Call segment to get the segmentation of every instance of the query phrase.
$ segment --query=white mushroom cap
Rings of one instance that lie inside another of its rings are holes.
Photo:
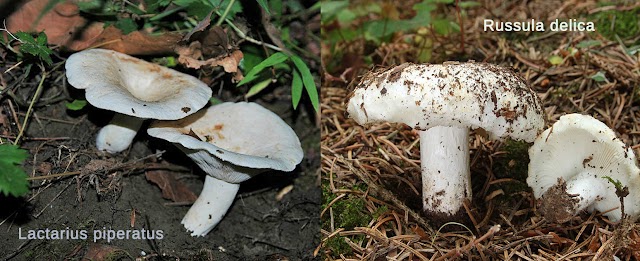
[[[616,187],[603,177],[607,176],[619,181],[624,186],[628,186],[629,194],[624,199],[625,212],[635,220],[640,214],[640,170],[636,164],[636,157],[632,149],[623,143],[607,125],[590,116],[578,114],[570,114],[562,116],[551,128],[544,131],[535,141],[529,152],[530,161],[527,182],[532,189],[535,197],[540,198],[548,197],[552,198],[542,202],[541,210],[548,209],[553,221],[563,222],[568,220],[579,211],[583,209],[590,211],[597,210],[601,212],[609,211],[604,214],[615,222],[621,218],[620,200],[616,195]],[[560,196],[570,199],[568,203],[562,200]],[[564,206],[554,206],[560,203]],[[577,196],[566,196],[580,194]]]
[[[147,131],[149,135],[178,144],[191,151],[187,154],[208,174],[231,183],[237,183],[249,179],[251,175],[241,173],[237,176],[226,176],[218,170],[221,166],[217,159],[234,164],[233,168],[244,167],[263,171],[270,169],[285,171],[291,171],[303,158],[302,148],[295,132],[276,114],[255,103],[239,102],[241,103],[224,103],[210,107],[186,118],[176,121],[155,121]],[[191,131],[200,138],[198,139],[189,135]]]
[[[206,105],[212,94],[212,90],[204,83],[192,76],[155,64],[114,51],[102,49],[90,49],[72,54],[65,63],[66,73],[69,83],[77,89],[86,89],[86,98],[93,106],[140,118],[171,120],[180,119],[197,111]]]
[[[513,71],[493,64],[471,62],[465,63],[449,62],[442,64],[418,64],[406,63],[390,69],[367,74],[356,88],[347,104],[347,110],[351,118],[362,125],[375,122],[400,122],[421,130],[426,130],[435,126],[454,126],[474,129],[484,128],[494,140],[508,137],[518,140],[533,141],[544,125],[543,110],[540,102],[535,93],[527,85],[525,80]]]
[[[239,183],[269,169],[291,171],[304,158],[300,142],[296,134],[279,116],[257,104],[242,102],[240,103],[223,103],[208,108],[181,120],[175,121],[155,121],[147,131],[149,135],[172,142],[183,151],[201,168],[208,174],[203,190],[198,199],[183,218],[182,222],[187,230],[192,231],[192,236],[204,236],[216,226],[231,205],[239,187]]]

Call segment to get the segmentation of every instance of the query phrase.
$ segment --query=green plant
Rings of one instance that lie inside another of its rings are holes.
[[[317,89],[312,75],[309,69],[300,57],[293,55],[288,55],[282,52],[277,52],[253,67],[247,74],[243,80],[238,83],[239,86],[246,84],[258,78],[260,72],[269,67],[273,67],[275,69],[281,69],[289,71],[292,75],[292,103],[294,108],[298,108],[297,107],[302,95],[303,86],[309,96],[313,107],[315,111],[319,111],[319,101]],[[268,86],[272,79],[267,79],[261,81],[250,88],[246,96],[249,97],[259,92]],[[295,69],[293,69],[289,66],[281,66],[284,62],[290,60],[294,65]]]
[[[81,110],[87,105],[87,101],[85,100],[78,100],[76,99],[71,102],[64,103],[68,110],[77,111]]]
[[[38,33],[35,37],[29,33],[19,31],[13,34],[5,29],[0,29],[0,31],[6,31],[9,39],[5,39],[1,37],[3,45],[8,49],[19,55],[23,59],[34,59],[43,61],[50,66],[53,62],[50,56],[53,52],[47,45],[47,35],[43,32]],[[17,41],[20,43],[20,47],[19,51],[14,50],[9,44],[13,41]]]
[[[20,166],[28,156],[28,152],[25,150],[20,148],[16,145],[4,144],[0,144],[0,170],[3,170],[0,174],[0,190],[4,195],[21,196],[26,194],[29,190],[29,186],[26,173]]]
[[[364,39],[366,43],[378,46],[385,42],[398,41],[395,37],[404,33],[408,35],[412,33],[413,37],[403,37],[403,41],[414,46],[417,53],[414,61],[421,62],[427,62],[431,60],[433,42],[444,38],[448,38],[461,30],[458,19],[443,15],[435,11],[447,5],[455,5],[460,18],[466,15],[465,9],[480,5],[474,1],[436,0],[424,0],[416,3],[411,7],[414,12],[405,12],[392,3],[373,1],[366,1],[357,3],[347,0],[339,1],[322,1],[322,34],[324,41],[331,47],[330,52],[334,57],[332,61],[340,61],[340,56],[344,55],[344,50],[338,47],[341,42],[349,43],[359,39]],[[326,65],[330,72],[332,67],[340,67],[336,62],[330,63]],[[364,57],[365,62],[372,63],[373,59],[369,57]],[[408,18],[403,14],[413,14]]]
[[[588,21],[593,21],[596,26],[596,31],[600,34],[611,40],[616,40],[616,35],[622,39],[628,39],[636,37],[640,32],[640,21],[638,17],[640,13],[640,8],[635,8],[633,9],[624,11],[614,10],[616,9],[597,12],[588,16]]]

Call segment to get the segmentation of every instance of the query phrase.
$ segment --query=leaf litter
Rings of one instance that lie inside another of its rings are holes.
[[[613,260],[615,256],[623,260],[638,260],[640,225],[627,219],[615,224],[599,214],[582,213],[563,225],[548,223],[537,211],[535,200],[523,177],[502,177],[505,165],[510,172],[516,172],[516,166],[528,164],[526,150],[514,153],[506,143],[486,140],[481,130],[473,131],[471,137],[471,167],[474,198],[465,208],[472,224],[465,224],[473,233],[457,225],[448,225],[449,231],[440,231],[426,220],[421,220],[420,159],[417,133],[404,124],[383,123],[362,127],[346,116],[345,105],[350,91],[359,80],[358,76],[370,69],[365,66],[343,62],[325,72],[322,94],[322,179],[325,198],[333,199],[324,204],[321,213],[323,241],[315,253],[327,260],[378,260]],[[625,143],[632,147],[636,155],[640,154],[640,141],[639,56],[625,49],[639,38],[620,41],[607,40],[597,35],[578,32],[535,35],[524,33],[511,34],[484,32],[479,25],[485,17],[534,17],[542,19],[575,17],[600,10],[594,2],[587,2],[572,6],[574,2],[544,1],[522,2],[480,1],[482,8],[469,8],[462,25],[464,35],[434,36],[432,63],[439,63],[450,60],[477,60],[512,67],[527,79],[543,101],[550,127],[562,114],[575,112],[592,115],[614,129]],[[389,67],[418,58],[421,50],[406,42],[407,36],[397,33],[388,44],[374,45],[358,39],[338,42],[336,47],[323,46],[323,64],[340,59],[355,61],[348,57],[369,57],[374,63],[374,67]],[[371,216],[364,227],[344,228],[336,226],[338,216],[335,205],[344,204],[353,196],[366,200],[366,208],[361,210]],[[455,5],[438,8],[449,17],[456,17]],[[609,82],[597,81],[589,77],[601,71]],[[563,58],[562,62],[552,64],[547,60],[554,55]],[[373,215],[382,209],[384,213]]]

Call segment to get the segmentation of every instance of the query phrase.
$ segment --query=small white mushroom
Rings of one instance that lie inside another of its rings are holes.
[[[482,128],[494,139],[509,138],[531,142],[544,127],[544,121],[541,103],[535,92],[530,89],[525,80],[512,70],[486,63],[467,63],[450,62],[442,64],[416,64],[406,63],[390,69],[377,71],[365,75],[352,94],[347,106],[347,111],[354,120],[361,125],[378,122],[397,122],[404,123],[420,131],[420,145],[423,191],[423,208],[434,221],[439,223],[460,216],[466,216],[461,207],[465,199],[471,200],[469,145],[469,129]]]
[[[629,193],[624,199],[624,211],[634,220],[640,215],[640,195],[638,191],[640,187],[640,170],[636,165],[636,157],[632,149],[623,143],[607,125],[590,116],[578,114],[569,114],[563,116],[550,128],[544,131],[535,141],[529,152],[530,161],[527,182],[533,190],[534,195],[539,200],[539,210],[550,222],[563,223],[568,221],[582,210],[607,212],[603,214],[613,221],[619,220],[622,215],[619,198],[616,194],[616,187],[603,177],[607,176],[629,188]]]
[[[199,197],[183,219],[182,224],[195,236],[204,236],[216,226],[230,207],[239,188],[239,183],[268,170],[292,171],[303,158],[303,152],[297,135],[282,119],[272,112],[255,103],[224,103],[210,107],[186,118],[176,121],[155,121],[147,131],[149,135],[172,142],[196,163],[207,174],[204,187]]]
[[[144,119],[178,120],[194,113],[206,105],[211,97],[212,91],[207,85],[192,76],[111,50],[97,49],[90,49],[73,54],[69,57],[65,65],[68,82],[77,89],[86,89],[86,100],[96,107],[117,112],[111,122],[100,130],[96,140],[98,150],[116,153],[125,150],[131,143]]]

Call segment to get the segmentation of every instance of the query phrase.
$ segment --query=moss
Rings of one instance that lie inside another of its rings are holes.
[[[528,186],[526,180],[528,173],[529,156],[528,153],[529,144],[523,141],[514,141],[508,140],[503,146],[503,150],[507,153],[495,159],[493,169],[494,173],[497,178],[512,178],[516,180],[516,182],[500,183],[500,188],[503,189],[506,195],[522,191],[527,190]]]
[[[611,10],[604,11],[595,13],[589,16],[588,17],[589,21],[593,21],[596,26],[596,31],[605,37],[611,40],[616,40],[616,35],[623,39],[629,39],[637,36],[640,32],[639,20],[638,16],[640,15],[640,8],[634,8],[634,9],[625,11]]]
[[[346,242],[342,236],[336,236],[327,240],[325,244],[325,247],[331,251],[330,254],[334,257],[338,257],[341,255],[348,255],[352,254],[352,250],[351,248]]]
[[[343,200],[336,202],[333,206],[334,219],[336,227],[344,228],[350,230],[355,227],[359,227],[366,226],[372,218],[369,213],[365,213],[366,209],[364,200],[357,196],[349,195]]]
[[[360,227],[367,226],[371,220],[375,219],[388,210],[385,206],[380,207],[372,214],[367,211],[366,202],[361,195],[353,194],[348,194],[331,205],[332,209],[334,224],[335,228],[343,228],[346,230],[351,230],[355,227]],[[336,235],[326,241],[324,247],[333,258],[340,258],[340,255],[352,255],[352,248],[347,244],[343,236]],[[322,186],[323,200],[322,209],[326,208],[337,196],[331,192],[330,186],[328,181],[323,181]],[[331,220],[328,216],[324,216],[322,222],[322,227],[329,231],[331,226]],[[366,191],[368,187],[364,184],[360,183],[348,188],[359,191]],[[348,236],[349,240],[356,242],[361,242],[365,238],[362,236]]]

